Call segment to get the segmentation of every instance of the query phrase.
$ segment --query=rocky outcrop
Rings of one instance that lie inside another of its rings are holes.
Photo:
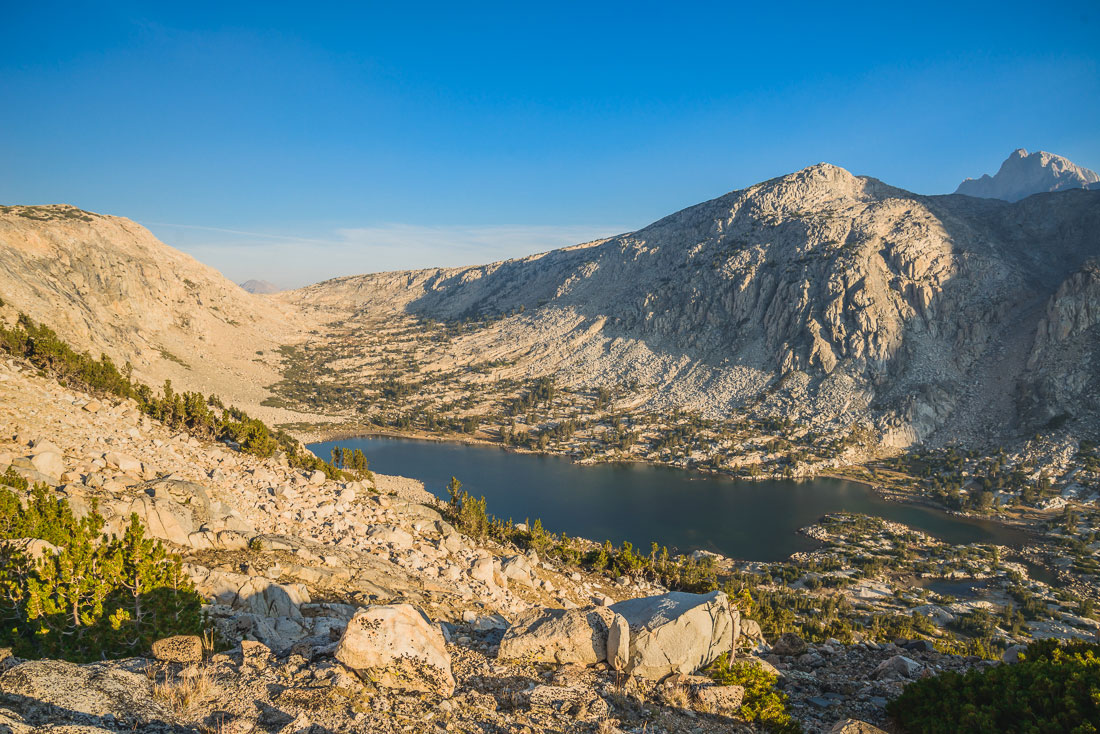
[[[624,618],[629,626],[629,655],[623,671],[650,679],[660,679],[673,673],[690,674],[704,667],[725,653],[733,655],[737,640],[739,612],[731,610],[725,592],[715,591],[708,594],[695,594],[676,592],[655,596],[632,599],[612,605],[609,609]]]
[[[1062,425],[1075,418],[1094,418],[1100,414],[1100,376],[1093,367],[1100,358],[1100,261],[1093,260],[1067,278],[1047,302],[1036,332],[1033,345],[1028,355],[1027,368],[1019,383],[1018,393],[1021,421],[1026,427],[1039,428],[1053,424]]]
[[[113,731],[115,722],[133,730],[156,732],[185,732],[189,729],[175,725],[174,716],[159,702],[154,699],[151,682],[147,676],[108,665],[81,665],[55,660],[38,660],[19,663],[0,676],[0,700],[18,711],[26,723],[33,725],[108,725]]]
[[[1024,148],[1014,151],[1003,163],[995,176],[983,175],[978,179],[965,179],[954,193],[977,197],[1002,199],[1008,201],[1017,201],[1033,194],[1079,188],[1088,188],[1100,183],[1100,175],[1089,169],[1076,165],[1064,157],[1042,151],[1029,154]]]
[[[455,682],[451,672],[451,662],[440,628],[434,625],[415,607],[405,604],[393,605],[378,605],[359,610],[350,621],[335,651],[335,658],[348,667],[378,684],[390,687],[429,691],[448,697],[453,693]]]

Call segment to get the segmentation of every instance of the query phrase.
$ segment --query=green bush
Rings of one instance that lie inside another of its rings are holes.
[[[801,731],[801,725],[791,717],[787,710],[787,695],[776,689],[777,676],[758,665],[744,661],[730,663],[729,656],[726,652],[705,670],[706,674],[719,685],[736,685],[744,687],[744,695],[739,713],[741,717],[750,722],[759,722],[769,731],[779,734],[795,734]]]
[[[104,518],[94,509],[83,518],[75,518],[66,499],[57,500],[43,484],[35,486],[24,508],[14,493],[0,488],[0,644],[11,646],[16,655],[29,658],[58,657],[79,662],[146,653],[157,638],[177,634],[194,634],[202,631],[201,598],[183,573],[180,558],[167,552],[158,540],[146,538],[139,518],[135,513],[121,538],[103,536]],[[56,555],[47,552],[35,561],[18,545],[4,540],[40,539],[57,547]],[[10,484],[6,475],[0,481]]]
[[[1100,645],[1078,642],[1061,645],[1054,639],[1030,644],[1019,663],[981,670],[975,669],[962,674],[949,672],[910,684],[899,697],[888,704],[887,712],[911,734],[948,734],[963,731],[981,734],[1094,734],[1100,726]]]
[[[467,492],[461,489],[461,482],[452,476],[447,488],[449,497],[448,514],[458,529],[469,536],[475,538],[483,538],[488,534],[491,522],[486,510],[486,502],[484,496],[477,500]]]

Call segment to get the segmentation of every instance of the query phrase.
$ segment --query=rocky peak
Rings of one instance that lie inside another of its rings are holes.
[[[993,198],[1011,201],[1017,201],[1033,194],[1079,188],[1093,188],[1100,180],[1100,176],[1092,170],[1078,166],[1064,157],[1043,151],[1031,153],[1020,147],[1006,159],[995,176],[984,175],[977,179],[968,178],[960,184],[955,193],[984,198]]]
[[[282,288],[268,281],[255,279],[250,279],[240,284],[240,287],[247,292],[261,295],[272,294],[280,292]]]

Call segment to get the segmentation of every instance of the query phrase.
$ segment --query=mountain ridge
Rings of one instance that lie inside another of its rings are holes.
[[[1095,433],[1100,381],[1061,352],[1087,361],[1096,355],[1090,259],[1100,256],[1100,191],[1071,190],[1035,195],[1016,203],[958,195],[922,196],[824,162],[692,205],[632,232],[520,258],[477,266],[346,276],[271,296],[255,297],[126,220],[64,207],[5,207],[0,213],[0,254],[5,266],[0,289],[11,305],[54,328],[80,348],[106,352],[154,384],[168,377],[181,387],[225,395],[260,414],[286,422],[362,419],[326,397],[344,394],[332,381],[379,396],[378,380],[396,379],[381,344],[367,345],[364,335],[404,318],[411,333],[423,333],[422,322],[469,323],[441,349],[415,354],[417,384],[438,396],[423,396],[422,409],[445,408],[457,420],[482,410],[491,415],[514,396],[469,397],[461,410],[435,376],[456,374],[460,392],[554,375],[565,386],[584,391],[634,385],[618,404],[633,414],[685,410],[710,418],[781,416],[834,435],[867,425],[881,446],[897,451],[921,442],[998,441],[1021,436],[1056,419]],[[304,371],[279,349],[309,343],[327,352]],[[290,393],[304,380],[325,388],[304,404]],[[371,398],[362,404],[368,415],[407,408]]]
[[[130,363],[137,377],[157,386],[168,378],[180,389],[219,394],[263,417],[293,418],[261,405],[269,394],[264,386],[278,379],[277,348],[298,339],[305,328],[298,310],[245,292],[214,269],[157,240],[147,229],[127,218],[90,213],[68,205],[24,206],[0,206],[0,295],[7,304],[0,316],[11,321],[19,311],[52,328],[78,349],[109,356],[120,366]]]
[[[527,363],[526,375],[557,374],[568,384],[592,386],[622,379],[658,384],[648,409],[690,408],[715,417],[751,405],[825,424],[872,419],[886,444],[903,447],[928,438],[945,425],[976,362],[1021,328],[1037,328],[1036,303],[1055,296],[1058,286],[1100,248],[1088,233],[1100,224],[1100,192],[1066,191],[1014,203],[954,195],[921,196],[828,164],[819,164],[681,210],[638,230],[579,249],[565,249],[487,265],[343,277],[282,295],[293,303],[333,315],[404,313],[440,320],[495,318],[493,326],[459,340],[458,364],[480,353]],[[1025,310],[1034,318],[1023,327],[1012,319]]]

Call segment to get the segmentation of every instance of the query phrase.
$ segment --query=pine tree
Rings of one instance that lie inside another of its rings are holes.
[[[168,553],[157,539],[146,538],[139,518],[133,514],[121,540],[103,537],[104,519],[94,508],[84,518],[75,518],[66,500],[51,496],[44,485],[36,485],[25,509],[12,492],[0,489],[0,537],[42,539],[58,548],[33,562],[16,544],[0,543],[0,644],[11,645],[21,657],[60,657],[77,661],[145,653],[156,638],[181,633],[196,633],[201,630],[201,599],[183,572],[180,557]]]

